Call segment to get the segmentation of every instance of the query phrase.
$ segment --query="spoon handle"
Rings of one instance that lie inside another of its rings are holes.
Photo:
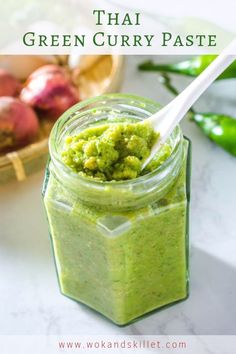
[[[176,126],[183,117],[188,111],[189,109],[197,100],[202,94],[223,71],[235,60],[236,56],[236,39],[230,43],[216,59],[195,79],[183,92],[167,105],[168,109],[173,107],[175,112],[173,116],[174,116],[174,120],[172,122],[170,117],[169,124],[171,122],[171,125]],[[154,115],[151,119],[154,127]]]
[[[156,113],[147,119],[155,130],[160,133],[160,138],[152,148],[150,155],[144,162],[142,166],[142,170],[148,164],[161,146],[165,142],[172,132],[173,130],[201,95],[211,84],[236,58],[236,39],[234,39],[222,52],[189,86],[179,95],[160,111]]]
[[[216,79],[235,59],[236,55],[227,54],[228,50],[227,49],[221,53],[192,83],[177,97],[176,101],[180,103],[180,110],[181,108],[180,114],[185,115],[189,109],[196,101],[202,94]],[[236,52],[236,39],[234,42],[235,50]],[[179,119],[183,118],[180,115]],[[230,47],[231,49],[231,44]]]

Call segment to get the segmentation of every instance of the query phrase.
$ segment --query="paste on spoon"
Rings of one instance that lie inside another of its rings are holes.
[[[102,181],[116,181],[134,179],[155,169],[167,159],[171,152],[171,147],[166,143],[149,164],[142,172],[142,164],[149,155],[152,147],[159,138],[159,134],[155,132],[148,122],[128,123],[121,123],[110,123],[89,127],[75,135],[66,137],[64,148],[62,152],[62,161],[75,172],[80,175],[96,179]]]

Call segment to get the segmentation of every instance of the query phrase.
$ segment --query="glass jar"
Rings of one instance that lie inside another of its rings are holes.
[[[55,124],[49,139],[50,159],[46,172],[43,190],[44,202],[46,209],[60,288],[63,294],[85,304],[103,314],[117,324],[124,325],[151,311],[184,299],[188,296],[188,214],[189,192],[189,141],[183,137],[180,128],[176,127],[169,140],[172,152],[169,158],[157,169],[145,175],[132,180],[121,181],[101,182],[77,175],[70,168],[63,164],[60,157],[65,136],[73,134],[95,124],[102,124],[108,120],[111,124],[125,120],[140,121],[155,113],[160,107],[156,102],[140,97],[122,94],[112,94],[84,101],[76,105],[66,112]]]

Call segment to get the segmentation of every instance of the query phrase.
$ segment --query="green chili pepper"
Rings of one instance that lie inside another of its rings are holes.
[[[198,76],[216,57],[216,55],[201,55],[203,56],[198,56],[188,60],[173,64],[156,64],[152,61],[147,61],[139,65],[137,69],[144,71],[150,71],[165,72],[181,74],[189,76],[194,77]],[[236,61],[234,61],[218,78],[217,80],[222,79],[236,78]]]
[[[230,116],[222,114],[210,113],[198,113],[191,107],[190,114],[190,119],[196,123],[205,135],[225,150],[234,156],[236,156],[236,119]],[[160,78],[162,83],[169,91],[175,95],[178,95],[178,91],[176,89],[172,84],[170,79],[167,74],[162,74]]]

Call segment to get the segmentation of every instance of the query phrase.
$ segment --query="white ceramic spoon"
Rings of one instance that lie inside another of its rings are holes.
[[[144,162],[142,168],[144,168],[149,163],[160,148],[170,135],[176,126],[186,114],[190,108],[197,100],[201,95],[211,84],[236,58],[236,39],[230,43],[216,59],[179,95],[167,105],[155,114],[146,119],[148,120],[156,132],[160,132],[160,137],[156,144],[154,145],[148,158]]]

